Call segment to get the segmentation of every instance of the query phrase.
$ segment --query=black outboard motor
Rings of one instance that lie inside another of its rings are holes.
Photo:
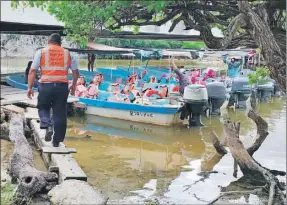
[[[189,119],[189,126],[204,126],[201,122],[201,116],[200,118],[201,113],[205,111],[207,109],[208,99],[207,90],[205,86],[197,84],[193,84],[185,87],[183,97],[185,103],[183,112],[185,112]]]
[[[271,79],[270,78],[271,83],[272,81],[274,85],[274,90],[272,94],[272,97],[280,97],[281,96],[281,92],[278,84],[275,80]]]
[[[236,108],[244,108],[246,107],[246,103],[245,102],[248,98],[252,90],[252,88],[250,84],[249,83],[248,77],[234,77],[232,81],[230,95],[229,103],[231,104],[235,104]]]
[[[210,114],[213,115],[220,115],[220,111],[219,109],[223,104],[225,101],[227,97],[227,93],[226,86],[221,82],[211,82],[206,85],[207,89],[208,97],[208,102],[210,110]]]
[[[261,83],[257,84],[256,89],[257,87],[257,97],[259,100],[259,102],[268,102],[268,101],[272,96],[274,92],[274,83],[271,81],[269,81],[265,83]]]

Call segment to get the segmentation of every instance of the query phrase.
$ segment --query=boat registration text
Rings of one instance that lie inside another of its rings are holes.
[[[136,111],[130,111],[130,116],[135,116],[148,117],[153,118],[153,116],[154,118],[153,113],[140,112]]]

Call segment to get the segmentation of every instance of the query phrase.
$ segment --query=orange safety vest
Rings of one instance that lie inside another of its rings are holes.
[[[41,77],[40,82],[61,82],[68,83],[68,69],[70,68],[71,64],[71,58],[70,53],[68,50],[56,45],[52,45],[42,49],[41,62],[40,60],[41,73]]]

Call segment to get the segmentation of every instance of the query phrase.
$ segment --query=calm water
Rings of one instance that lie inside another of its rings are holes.
[[[229,153],[220,160],[209,139],[209,132],[214,130],[219,136],[223,136],[223,127],[220,119],[217,115],[210,118],[202,117],[205,127],[188,129],[184,127],[161,127],[93,116],[86,116],[86,118],[80,118],[70,119],[65,143],[69,147],[75,147],[78,152],[74,156],[88,176],[89,181],[94,187],[103,191],[105,195],[109,196],[112,202],[118,203],[120,199],[124,199],[122,203],[138,203],[151,196],[156,196],[172,203],[181,204],[205,204],[220,195],[220,187],[225,187],[237,179],[232,176],[233,170],[233,159]],[[262,165],[273,169],[286,170],[286,108],[285,99],[275,99],[273,103],[260,105],[260,113],[269,124],[269,135],[259,150],[255,153],[254,158],[259,161]],[[240,137],[246,146],[252,142],[252,138],[256,135],[256,128],[254,123],[246,117],[244,110],[237,110],[235,114],[231,109],[229,113],[233,120],[241,121]],[[249,195],[246,197],[240,196],[228,199],[227,203],[246,203],[246,198],[252,204],[261,202],[256,195]],[[202,171],[213,171],[219,172],[203,175]],[[242,176],[239,170],[239,177]]]

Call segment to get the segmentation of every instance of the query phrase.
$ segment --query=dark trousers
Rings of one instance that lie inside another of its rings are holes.
[[[65,137],[67,125],[67,99],[69,94],[68,83],[39,83],[38,92],[39,90],[38,101],[37,107],[40,119],[40,129],[45,129],[49,127],[54,127],[54,131],[53,142],[63,142]],[[52,108],[52,118],[50,111]]]
[[[94,65],[95,60],[90,60],[92,61],[88,61],[88,71],[92,71],[93,73]]]

